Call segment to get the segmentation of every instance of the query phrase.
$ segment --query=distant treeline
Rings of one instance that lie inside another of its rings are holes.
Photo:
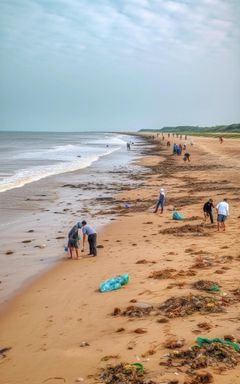
[[[233,124],[229,125],[221,125],[210,127],[189,126],[184,126],[168,127],[164,127],[157,129],[142,129],[138,131],[140,132],[159,132],[157,131],[165,132],[169,132],[194,133],[214,133],[223,132],[240,133],[240,124]]]

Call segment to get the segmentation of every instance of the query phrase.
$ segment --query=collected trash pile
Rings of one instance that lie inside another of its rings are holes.
[[[214,297],[195,295],[188,295],[190,296],[174,297],[167,300],[161,305],[159,307],[161,314],[166,316],[170,318],[181,317],[192,314],[196,312],[207,313],[215,313],[224,312],[224,307],[225,303],[222,302],[222,298],[218,299]]]
[[[144,370],[142,364],[138,363],[129,364],[125,363],[121,363],[114,366],[109,365],[102,371],[99,377],[101,381],[107,384],[155,384],[155,382],[151,380],[146,380],[144,376],[145,376]]]
[[[186,373],[190,373],[194,370],[208,367],[210,366],[222,368],[232,368],[240,363],[240,347],[238,344],[222,339],[205,339],[200,337],[196,339],[197,344],[186,350],[178,351],[171,352],[168,356],[167,361],[163,362],[160,362],[160,365],[164,365],[170,367],[186,367]]]
[[[212,292],[218,292],[220,289],[218,283],[212,281],[206,280],[200,280],[193,283],[193,287],[196,289],[201,290]]]
[[[124,315],[122,316],[135,317],[141,317],[145,316],[150,315],[150,312],[154,309],[152,305],[147,303],[136,303],[138,304],[128,306],[123,312],[120,308],[115,308],[113,312],[113,316]]]
[[[159,233],[164,234],[171,234],[176,236],[180,236],[189,233],[194,234],[200,236],[198,235],[205,236],[209,236],[209,233],[205,232],[204,231],[204,226],[201,224],[189,225],[191,224],[187,224],[180,227],[172,227],[161,230]]]
[[[125,275],[120,275],[106,280],[99,285],[99,291],[102,292],[107,292],[119,289],[123,285],[127,284],[129,280],[129,275],[127,274],[123,274]]]

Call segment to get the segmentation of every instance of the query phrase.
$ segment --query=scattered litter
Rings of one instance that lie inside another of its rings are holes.
[[[102,292],[106,292],[116,290],[120,288],[122,287],[120,286],[127,284],[129,280],[129,276],[128,274],[124,274],[124,275],[115,276],[115,277],[106,280],[99,285],[99,291]]]
[[[117,333],[124,332],[125,330],[125,328],[121,327],[116,330]]]
[[[193,312],[210,313],[216,313],[224,311],[222,299],[223,298],[219,299],[212,297],[188,295],[190,296],[173,297],[165,301],[159,308],[161,310],[161,314],[166,316],[170,318],[181,317],[195,313]]]
[[[102,372],[99,377],[101,381],[107,384],[155,384],[155,382],[151,380],[150,381],[146,381],[144,377],[145,373],[144,372],[144,368],[142,364],[138,363],[129,364],[125,363],[121,363],[115,366],[107,366]]]
[[[190,348],[186,350],[180,351],[174,351],[170,353],[168,359],[164,362],[160,362],[160,365],[165,365],[169,367],[185,367],[190,368],[193,370],[202,368],[206,368],[210,366],[222,368],[232,368],[240,363],[240,354],[236,351],[229,345],[216,342],[211,343],[213,344],[204,344],[201,346],[195,345]]]
[[[12,250],[7,250],[5,253],[6,255],[10,255],[14,253]]]
[[[134,330],[134,333],[141,334],[147,333],[147,330],[146,330],[142,328],[138,328]]]
[[[192,267],[193,268],[207,268],[213,266],[213,261],[210,259],[206,257],[205,258],[201,256],[198,256],[195,260],[195,262]]]
[[[164,345],[165,348],[172,349],[180,348],[185,344],[185,340],[184,339],[170,338],[166,340],[163,345]]]
[[[200,280],[192,284],[195,289],[208,291],[213,292],[218,292],[220,290],[219,285],[215,282],[207,280]]]
[[[79,377],[75,379],[75,382],[83,382],[84,380],[84,378],[80,377]]]
[[[139,260],[135,263],[138,264],[149,264],[147,263],[152,264],[156,264],[156,261],[149,261],[145,259],[140,259],[142,260]]]
[[[102,245],[97,245],[96,248],[101,249],[105,247]]]
[[[80,347],[86,347],[91,345],[87,342],[85,340],[84,342],[83,340],[80,344]]]
[[[214,380],[212,374],[208,372],[198,372],[190,379],[191,380],[183,383],[186,384],[209,384],[214,382]]]
[[[175,220],[183,220],[184,219],[182,215],[183,214],[178,213],[180,212],[174,211],[172,215],[172,219]]]
[[[12,349],[10,348],[12,347],[3,347],[5,348],[1,348],[0,351],[0,355],[3,359],[4,358],[7,356],[6,353],[7,352]]]
[[[111,359],[117,359],[121,356],[117,355],[108,355],[104,356],[102,359],[101,357],[101,361],[107,361]]]
[[[216,338],[210,339],[206,338],[198,337],[196,341],[197,343],[200,347],[206,344],[218,343],[230,346],[230,347],[234,348],[235,351],[240,352],[240,345],[231,341],[227,339]]]
[[[208,330],[212,329],[212,325],[206,322],[200,322],[202,323],[198,323],[197,326],[202,329],[207,331]]]

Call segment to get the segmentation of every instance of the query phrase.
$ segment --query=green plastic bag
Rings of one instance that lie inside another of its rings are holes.
[[[215,342],[218,342],[222,344],[226,344],[232,347],[238,352],[240,352],[240,345],[236,343],[234,343],[228,340],[226,340],[219,338],[207,339],[209,338],[198,337],[196,340],[197,344],[200,346],[202,346],[204,344],[211,344]]]

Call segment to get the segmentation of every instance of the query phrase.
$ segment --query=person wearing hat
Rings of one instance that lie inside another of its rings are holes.
[[[156,205],[156,207],[154,213],[157,213],[160,206],[161,208],[161,213],[162,215],[165,201],[165,193],[163,188],[161,188],[160,191],[160,193],[158,201]]]
[[[77,224],[75,224],[69,232],[68,235],[68,248],[70,256],[71,259],[75,258],[73,256],[75,252],[76,256],[76,259],[78,259],[79,255],[78,251],[79,247],[79,241],[81,238],[79,235],[78,231],[81,227],[82,229],[82,225],[79,221]]]

